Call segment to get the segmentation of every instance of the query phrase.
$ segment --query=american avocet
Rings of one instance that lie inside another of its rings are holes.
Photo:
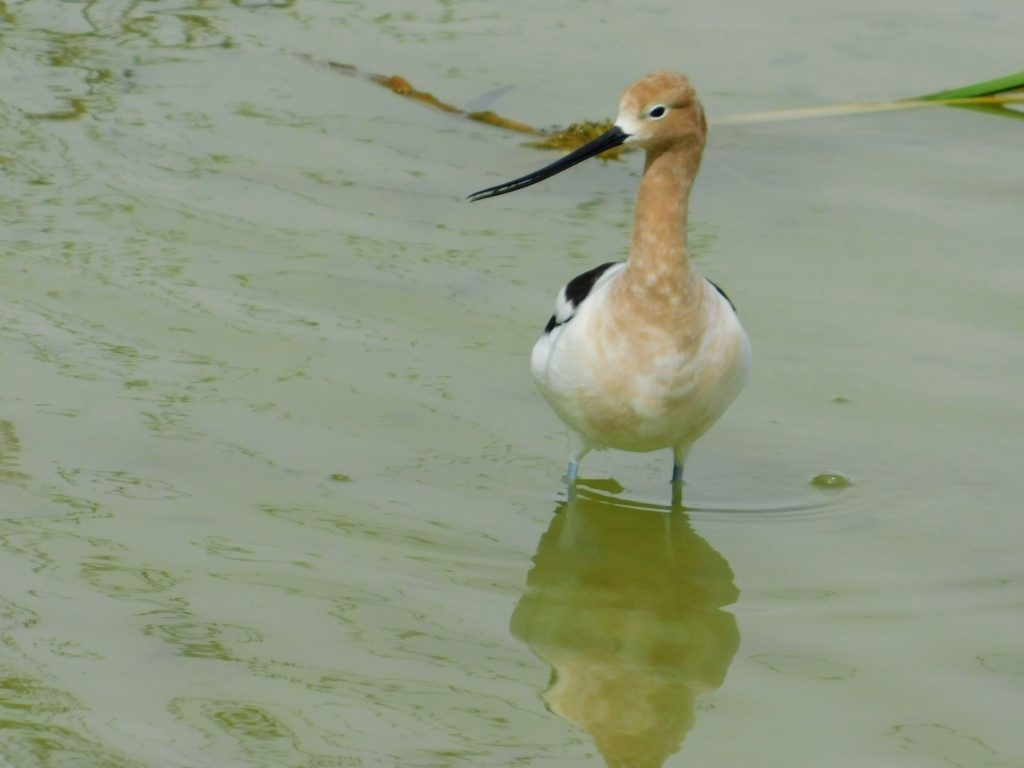
[[[612,448],[640,453],[672,447],[674,459],[672,484],[682,483],[684,462],[693,443],[723,414],[745,384],[750,363],[750,344],[729,298],[713,283],[698,274],[689,259],[686,241],[688,198],[701,161],[707,129],[703,109],[687,77],[665,71],[647,76],[629,87],[621,97],[617,119],[610,130],[566,156],[526,176],[474,193],[468,199],[475,201],[518,190],[548,178],[610,148],[625,144],[646,149],[645,167],[637,199],[631,248],[626,262],[607,262],[570,280],[559,292],[554,311],[532,353],[531,368],[539,390],[573,435],[567,478],[570,489],[577,478],[580,459],[592,449]]]

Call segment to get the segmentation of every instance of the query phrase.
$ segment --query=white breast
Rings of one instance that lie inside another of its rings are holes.
[[[656,323],[624,330],[621,323],[612,322],[608,299],[614,279],[600,281],[569,321],[544,335],[534,347],[530,366],[539,389],[559,417],[591,447],[646,451],[692,443],[718,419],[745,385],[750,365],[750,343],[730,303],[706,281],[706,296],[697,338],[690,331]]]

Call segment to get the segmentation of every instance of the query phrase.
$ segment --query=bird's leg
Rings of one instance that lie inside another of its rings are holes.
[[[681,485],[683,481],[683,473],[684,469],[682,464],[674,462],[673,467],[673,471],[671,479],[671,483],[674,485]]]
[[[567,498],[571,501],[575,500],[576,496],[576,483],[578,476],[578,470],[579,466],[578,461],[569,460],[565,478]]]
[[[673,447],[673,456],[674,462],[671,483],[675,486],[683,484],[684,464],[690,449],[690,445],[678,445]]]
[[[675,509],[681,507],[684,466],[685,461],[691,446],[687,444],[677,445],[673,447],[673,471],[671,480],[672,492],[672,508]]]
[[[575,497],[575,488],[578,477],[579,469],[579,464],[584,455],[589,452],[591,448],[581,436],[572,432],[571,439],[571,452],[566,474],[566,482],[569,498],[571,499]]]

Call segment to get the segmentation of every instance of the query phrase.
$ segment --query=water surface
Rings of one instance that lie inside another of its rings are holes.
[[[713,129],[694,203],[692,241],[699,266],[736,301],[755,348],[755,375],[745,394],[691,455],[683,509],[668,509],[669,455],[592,454],[582,467],[591,489],[570,505],[558,498],[566,438],[528,378],[528,352],[564,279],[626,251],[640,159],[591,164],[518,195],[469,206],[463,195],[548,161],[519,137],[414,104],[370,83],[310,64],[303,54],[403,76],[446,101],[543,125],[611,116],[620,89],[645,72],[670,67],[690,73],[711,117],[856,100],[901,98],[1019,70],[1019,3],[785,4],[779,9],[599,3],[146,2],[68,3],[28,0],[0,5],[0,222],[4,244],[0,265],[0,750],[10,766],[418,766],[777,765],[1022,766],[1024,568],[1020,567],[1022,410],[1021,121],[961,110],[939,109]],[[853,481],[841,491],[814,487],[810,479],[831,471]]]

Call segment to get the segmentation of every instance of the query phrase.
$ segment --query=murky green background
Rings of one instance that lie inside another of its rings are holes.
[[[620,90],[645,72],[671,67],[691,74],[711,116],[913,95],[1019,71],[1024,8],[1019,1],[870,3],[454,2],[11,0],[0,4],[0,758],[9,766],[602,766],[761,766],[1024,766],[1024,582],[1022,489],[1024,346],[1024,122],[950,108],[714,129],[694,201],[693,241],[701,268],[730,292],[754,341],[756,370],[748,390],[690,456],[685,512],[667,513],[669,455],[591,454],[582,475],[603,482],[568,507],[558,501],[565,435],[529,381],[528,352],[565,278],[625,252],[640,159],[590,164],[528,192],[471,206],[462,197],[549,160],[517,136],[434,111],[299,57],[298,53],[400,75],[447,101],[543,125],[611,116]],[[842,472],[854,485],[838,492],[809,484],[821,472]]]

